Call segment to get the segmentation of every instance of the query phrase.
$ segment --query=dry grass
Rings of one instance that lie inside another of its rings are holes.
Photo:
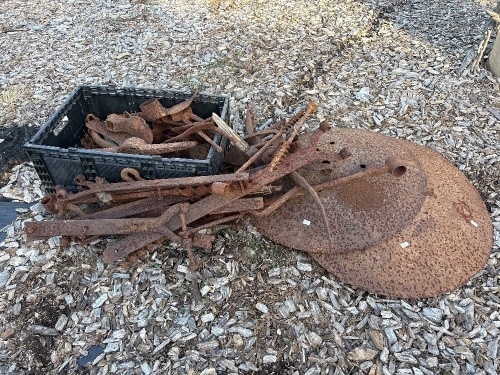
[[[231,5],[231,6],[236,4],[237,0],[207,0],[207,4],[211,7],[217,7],[221,5]]]
[[[24,88],[21,86],[12,86],[1,92],[0,97],[0,112],[4,112],[6,113],[10,112],[14,112],[17,108],[18,103],[24,92]]]

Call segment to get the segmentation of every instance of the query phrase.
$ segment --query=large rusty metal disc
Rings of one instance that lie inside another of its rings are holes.
[[[374,245],[393,236],[409,224],[417,214],[425,200],[426,176],[417,158],[412,151],[392,138],[365,130],[337,128],[325,133],[320,140],[318,148],[325,151],[339,152],[342,148],[347,147],[352,155],[342,163],[332,164],[321,162],[303,168],[298,171],[310,184],[314,185],[354,174],[383,164],[388,157],[394,157],[403,161],[408,171],[401,177],[385,174],[370,178],[353,181],[319,193],[320,199],[325,208],[332,240],[331,244],[319,207],[310,196],[302,196],[290,201],[271,214],[264,217],[251,219],[252,223],[265,235],[277,242],[286,246],[307,252],[336,253],[363,249]],[[308,143],[307,137],[301,137],[304,143]],[[285,187],[291,187],[285,182]]]
[[[464,284],[475,274],[483,268],[491,252],[493,238],[491,221],[484,203],[476,190],[463,174],[443,157],[427,148],[404,141],[395,141],[393,147],[403,146],[412,151],[417,156],[427,175],[427,193],[425,201],[419,213],[409,225],[391,238],[365,250],[342,253],[312,253],[312,257],[322,266],[343,281],[374,293],[396,298],[420,298],[437,296],[446,292],[451,291]]]

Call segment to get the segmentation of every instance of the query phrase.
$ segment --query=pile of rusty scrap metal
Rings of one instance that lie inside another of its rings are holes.
[[[316,108],[316,104],[310,104],[306,110],[301,112],[288,121],[281,121],[269,129],[255,134],[248,120],[249,138],[254,145],[250,145],[235,133],[214,113],[212,117],[219,127],[223,127],[236,146],[228,155],[228,160],[233,164],[241,164],[234,173],[210,176],[149,180],[143,180],[136,170],[127,167],[121,171],[124,182],[108,183],[102,179],[87,181],[80,175],[74,181],[85,190],[72,194],[56,186],[56,194],[47,194],[41,202],[48,211],[63,218],[68,214],[72,215],[71,219],[27,223],[26,230],[29,240],[48,238],[54,236],[63,236],[81,242],[89,242],[101,236],[126,234],[126,237],[108,246],[103,255],[105,262],[117,261],[153,242],[164,237],[184,245],[189,255],[191,266],[196,266],[191,249],[192,245],[210,247],[213,236],[199,234],[200,230],[208,228],[237,219],[250,212],[256,215],[266,215],[280,204],[270,205],[263,197],[280,190],[281,186],[273,186],[272,183],[287,175],[292,175],[302,187],[308,184],[294,171],[314,160],[327,160],[333,163],[339,162],[350,156],[346,149],[334,154],[322,152],[315,149],[315,143],[322,132],[326,131],[328,126],[324,124],[314,134],[311,146],[301,151],[287,154],[306,119]],[[316,191],[309,186],[307,191],[316,196]],[[261,161],[269,157],[274,154],[269,163]],[[247,170],[254,163],[263,165]],[[270,135],[271,139],[266,142],[261,139]]]
[[[140,105],[141,112],[133,113],[111,114],[103,121],[93,114],[88,114],[86,118],[86,126],[88,131],[82,139],[83,148],[90,149],[99,148],[103,151],[143,155],[162,155],[176,153],[186,150],[190,150],[187,156],[191,157],[208,153],[208,147],[213,146],[217,152],[223,152],[222,148],[213,141],[213,134],[217,133],[234,140],[233,136],[214,124],[213,117],[203,119],[193,113],[191,105],[197,94],[196,92],[190,99],[166,109],[157,98],[153,98],[148,100]]]
[[[214,113],[210,125],[195,119],[199,124],[190,126],[191,132],[220,129],[228,135],[233,144],[226,157],[226,163],[234,166],[233,173],[201,177],[143,180],[136,170],[127,168],[122,171],[124,182],[108,183],[104,180],[86,181],[79,175],[75,181],[85,190],[71,194],[60,188],[43,198],[44,208],[62,218],[56,221],[26,222],[27,240],[45,239],[54,236],[63,236],[69,239],[88,242],[101,236],[124,235],[104,249],[103,258],[106,262],[118,261],[154,242],[165,238],[180,244],[187,250],[191,267],[198,267],[192,252],[192,246],[210,248],[214,237],[201,230],[234,221],[247,214],[251,223],[266,236],[283,245],[307,252],[323,267],[341,279],[369,291],[395,297],[412,298],[436,296],[463,284],[483,267],[490,253],[492,244],[492,225],[487,211],[479,195],[463,174],[438,154],[421,146],[365,130],[331,128],[325,121],[314,131],[298,135],[307,118],[318,107],[312,104],[287,121],[279,121],[268,129],[256,132],[251,111],[247,114],[246,137],[242,139]],[[160,114],[148,118],[161,118],[163,123],[174,120],[172,111],[160,109]],[[183,122],[193,118],[190,113],[181,111]],[[110,120],[106,127],[124,130]]]

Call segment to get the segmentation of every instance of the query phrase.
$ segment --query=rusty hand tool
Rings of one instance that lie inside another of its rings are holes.
[[[197,92],[187,100],[186,100],[167,109],[160,103],[158,99],[153,98],[146,101],[140,105],[141,113],[134,114],[142,117],[147,121],[154,121],[163,117],[167,116],[181,112],[189,107],[192,103],[197,94]]]
[[[108,115],[105,121],[105,126],[109,131],[128,134],[131,137],[135,137],[143,139],[147,143],[149,144],[153,142],[153,134],[151,130],[147,124],[144,119],[138,116],[133,116],[126,112],[122,115],[112,114]]]
[[[86,121],[85,126],[89,129],[99,134],[101,139],[110,140],[117,145],[122,144],[126,139],[130,137],[130,135],[126,133],[118,132],[111,131],[106,128],[105,123],[100,120],[99,118],[92,114],[88,114],[86,117]],[[94,141],[99,141],[99,139],[96,140],[93,135]]]

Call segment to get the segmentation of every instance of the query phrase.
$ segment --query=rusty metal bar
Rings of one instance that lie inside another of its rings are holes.
[[[174,204],[183,202],[189,199],[189,197],[179,196],[171,196],[163,198],[161,197],[153,196],[131,202],[122,204],[118,206],[88,214],[79,217],[78,219],[92,220],[107,219],[118,219],[141,214],[154,209],[163,208]]]
[[[194,235],[198,232],[202,230],[205,230],[213,228],[221,224],[240,219],[241,218],[247,213],[245,212],[241,213],[240,213],[229,216],[216,220],[210,222],[191,229],[189,232],[190,235]]]
[[[159,155],[179,151],[188,149],[197,146],[199,142],[193,141],[186,141],[169,143],[153,144],[147,143],[143,139],[135,137],[130,137],[119,146],[111,150],[107,149],[103,149],[102,151],[112,151],[120,153],[136,154],[141,155]]]
[[[92,219],[65,220],[55,221],[27,222],[25,227],[27,235],[29,241],[57,236],[73,236],[78,235],[85,236],[121,234],[128,234],[146,232],[163,232],[162,226],[176,213],[179,212],[179,203],[168,208],[160,217],[154,218],[132,218],[110,219],[102,219],[98,220]]]
[[[255,133],[255,120],[254,111],[252,107],[248,107],[247,109],[245,123],[245,132],[247,136]]]
[[[264,201],[262,197],[255,197],[253,198],[241,198],[235,201],[230,203],[223,207],[211,213],[213,214],[224,214],[234,212],[245,212],[264,208]]]
[[[355,180],[367,178],[371,178],[388,173],[389,173],[396,177],[401,177],[406,173],[406,169],[405,162],[395,158],[391,157],[387,158],[384,165],[368,168],[364,171],[340,178],[327,182],[320,184],[314,186],[314,190],[318,192],[329,189],[333,188],[341,184],[344,184]]]
[[[76,203],[84,201],[86,198],[91,197],[98,193],[122,193],[120,194],[130,193],[152,191],[156,191],[163,189],[201,185],[211,184],[217,182],[248,181],[250,174],[244,173],[227,174],[223,175],[201,176],[166,179],[149,180],[129,182],[120,182],[111,184],[95,185],[91,189],[70,195],[65,198],[66,202]]]

